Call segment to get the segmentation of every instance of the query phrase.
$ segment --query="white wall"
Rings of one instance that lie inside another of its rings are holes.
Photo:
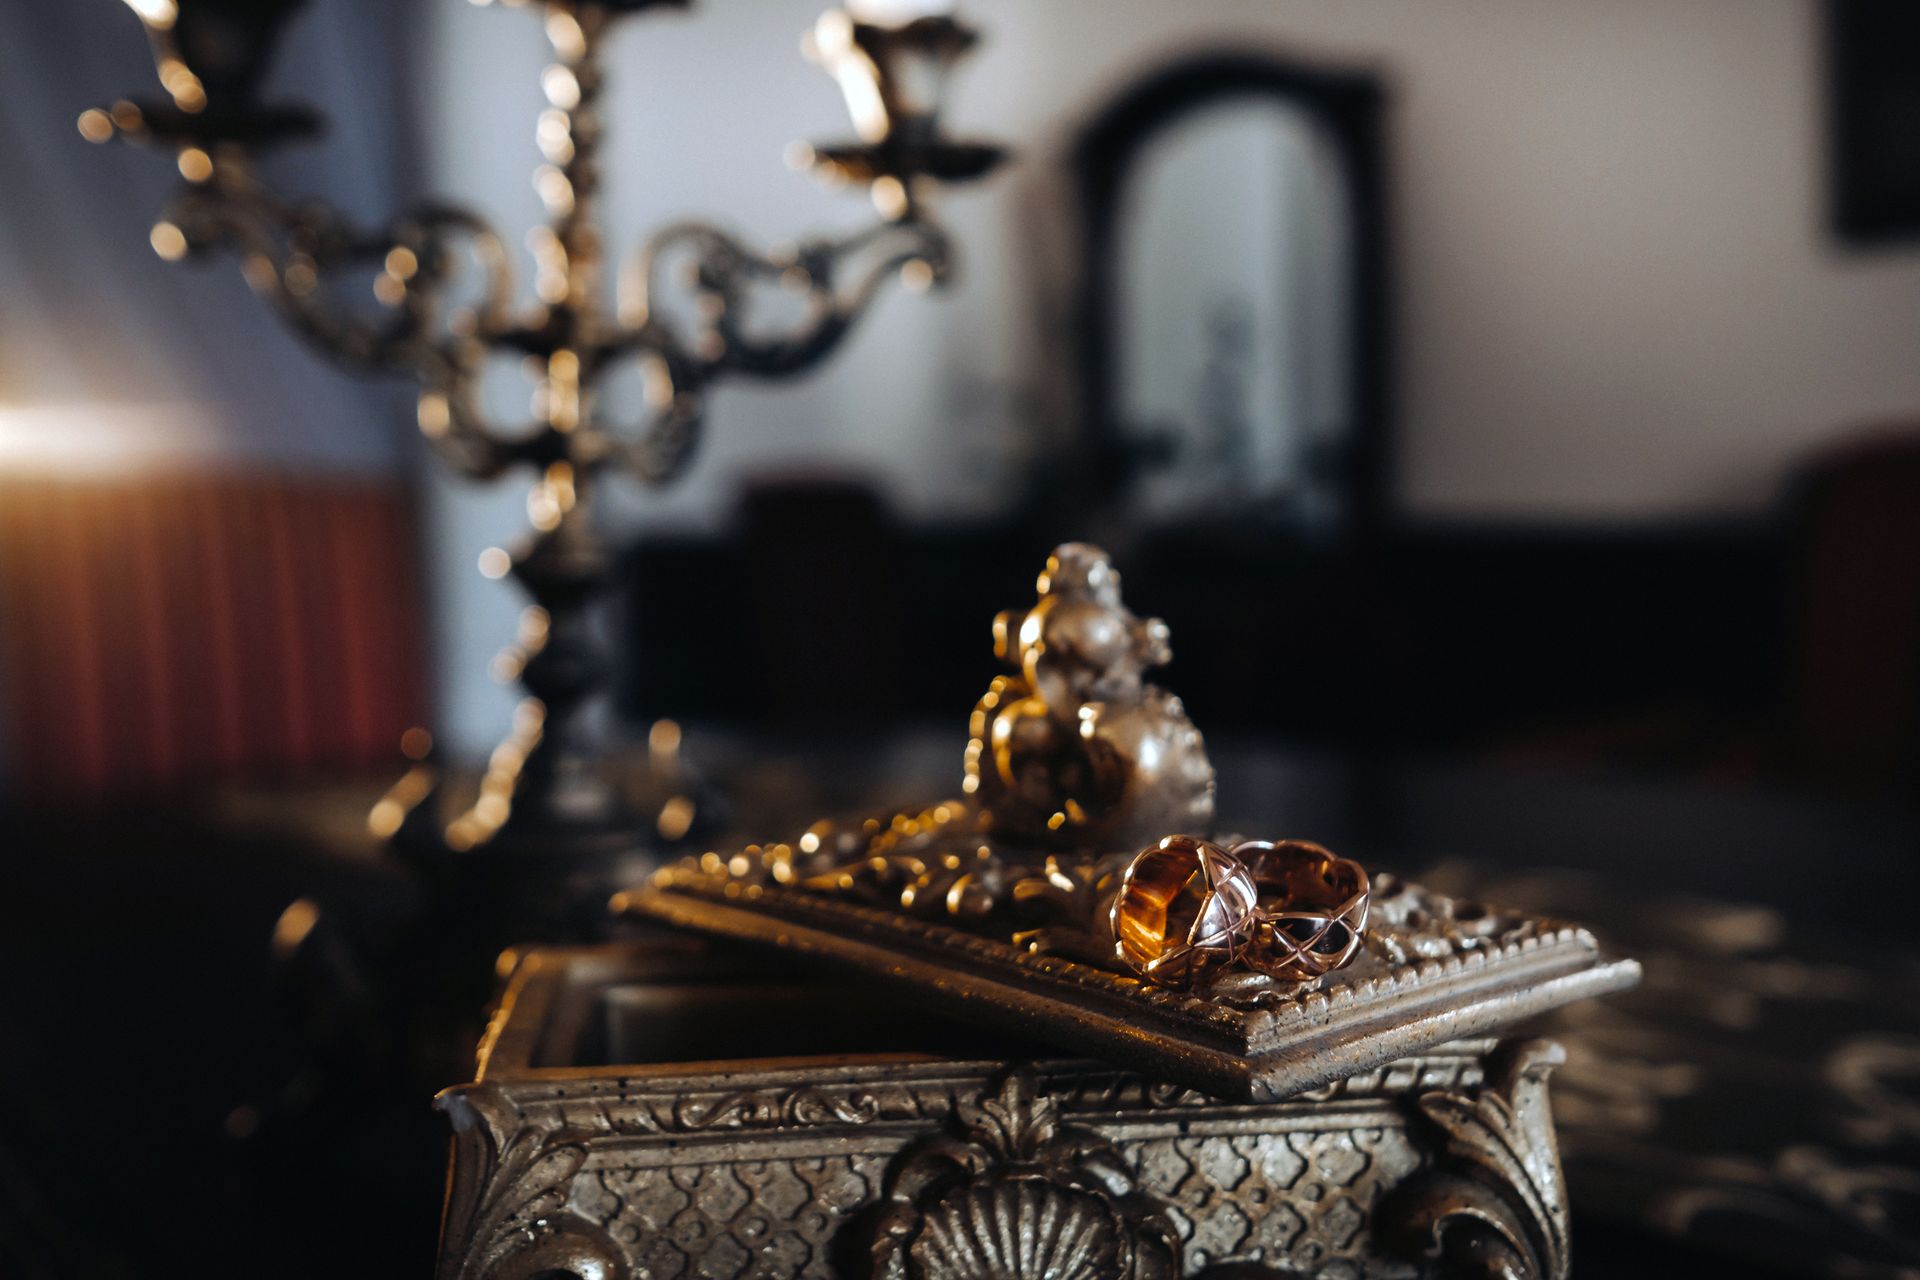
[[[1027,451],[1062,422],[1057,374],[1069,354],[1059,322],[1072,240],[1058,203],[1057,161],[1075,125],[1132,76],[1198,45],[1258,46],[1380,71],[1391,82],[1390,151],[1401,502],[1414,515],[1630,521],[1758,509],[1785,468],[1808,447],[1877,418],[1920,412],[1920,250],[1859,253],[1838,248],[1825,232],[1818,13],[1812,0],[1186,0],[969,0],[988,41],[957,87],[955,126],[1013,142],[1025,159],[987,190],[957,194],[946,208],[966,253],[959,292],[939,301],[895,292],[825,371],[794,385],[727,387],[713,396],[705,456],[676,490],[621,500],[627,522],[709,527],[723,520],[741,477],[756,471],[839,467],[870,474],[923,511],[988,512]],[[671,216],[711,211],[766,240],[863,218],[858,198],[820,191],[779,163],[786,142],[846,132],[832,85],[795,52],[819,0],[709,0],[689,13],[633,19],[614,47],[608,214],[618,244]],[[425,81],[430,187],[473,200],[518,234],[541,217],[529,184],[542,52],[535,14],[436,0]],[[466,682],[512,623],[512,595],[470,574],[474,552],[523,525],[517,487],[439,497],[450,552],[445,595],[462,630],[442,659],[449,680]],[[494,734],[504,703],[476,704],[467,685],[446,706]]]

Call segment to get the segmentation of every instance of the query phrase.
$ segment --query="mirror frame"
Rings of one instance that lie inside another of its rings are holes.
[[[1267,97],[1297,108],[1324,129],[1349,181],[1352,224],[1348,379],[1352,422],[1332,478],[1344,512],[1336,538],[1368,541],[1384,519],[1391,378],[1388,345],[1383,136],[1386,95],[1381,78],[1371,73],[1323,68],[1285,56],[1236,50],[1190,53],[1137,79],[1085,126],[1068,157],[1078,204],[1081,262],[1076,329],[1080,424],[1070,471],[1081,473],[1086,498],[1095,511],[1108,512],[1125,497],[1140,466],[1139,454],[1114,414],[1119,397],[1115,369],[1118,345],[1120,200],[1147,143],[1195,110],[1238,98]]]

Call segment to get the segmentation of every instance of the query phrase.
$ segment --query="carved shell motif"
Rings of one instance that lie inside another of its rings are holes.
[[[909,1250],[913,1275],[924,1280],[1107,1280],[1125,1271],[1120,1243],[1123,1225],[1100,1197],[1033,1178],[1010,1178],[978,1182],[960,1189],[926,1209],[919,1234]]]
[[[884,1207],[868,1226],[867,1250],[876,1280],[1167,1280],[1178,1272],[1179,1246],[1162,1204],[1136,1187],[1125,1160],[1110,1142],[1094,1131],[1060,1123],[1055,1101],[1039,1089],[1029,1069],[1010,1071],[998,1091],[958,1108],[956,1132],[928,1138],[904,1150],[888,1171]]]

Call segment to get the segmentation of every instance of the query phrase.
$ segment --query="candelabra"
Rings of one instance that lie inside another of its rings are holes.
[[[445,827],[444,846],[598,855],[642,846],[645,827],[625,806],[585,712],[605,683],[609,664],[592,628],[593,605],[610,582],[610,553],[590,514],[599,476],[616,471],[661,486],[683,470],[699,437],[706,389],[728,374],[780,377],[816,366],[835,346],[891,276],[920,289],[946,282],[952,245],[926,203],[932,186],[981,177],[1003,156],[999,147],[947,139],[939,121],[946,74],[977,37],[949,13],[830,10],[818,20],[804,47],[840,83],[858,134],[850,143],[796,149],[798,160],[824,179],[866,187],[879,219],[861,231],[762,253],[706,221],[675,222],[644,241],[612,291],[604,286],[602,231],[594,215],[602,162],[602,46],[613,23],[644,9],[684,6],[685,0],[544,0],[541,7],[554,58],[541,77],[549,107],[538,116],[536,139],[545,159],[533,178],[550,220],[532,235],[538,304],[520,305],[509,252],[481,217],[440,203],[422,204],[379,228],[359,227],[325,205],[285,200],[260,177],[258,157],[318,129],[312,110],[262,101],[262,82],[277,37],[301,0],[127,0],[146,26],[166,99],[87,111],[78,123],[90,141],[123,137],[172,149],[183,184],[150,236],[163,259],[237,248],[246,280],[304,336],[341,361],[418,378],[418,427],[440,459],[462,476],[487,480],[519,465],[531,468],[530,535],[515,555],[489,551],[481,570],[516,577],[532,601],[505,661],[526,689],[512,733],[494,752],[476,803]],[[491,420],[479,388],[489,360],[502,352],[525,360],[537,378],[530,423],[513,430]],[[695,323],[678,325],[660,307],[664,261],[687,258]],[[774,288],[800,296],[805,312],[797,325],[771,333],[749,319],[755,297]],[[621,417],[600,393],[608,376],[624,366],[640,371],[646,412]],[[396,797],[417,801],[425,786],[389,797],[379,827],[397,828]]]

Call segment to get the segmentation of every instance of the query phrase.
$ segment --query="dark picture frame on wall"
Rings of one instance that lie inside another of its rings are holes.
[[[1831,168],[1831,213],[1833,229],[1843,240],[1864,245],[1920,240],[1920,4],[1912,0],[1827,0]]]

